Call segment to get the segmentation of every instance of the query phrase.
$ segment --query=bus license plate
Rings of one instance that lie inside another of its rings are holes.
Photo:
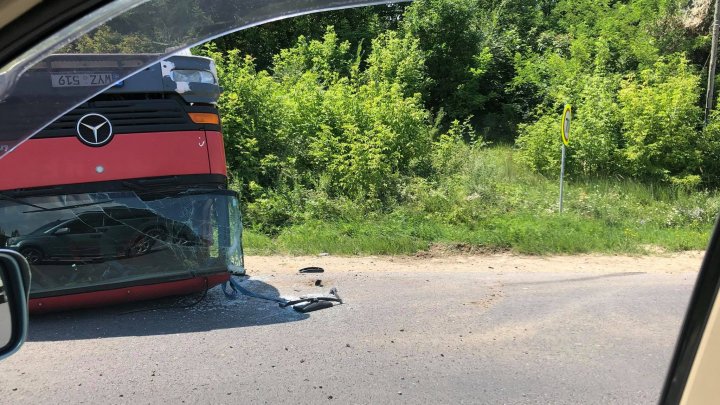
[[[77,87],[100,86],[106,86],[115,83],[117,80],[114,74],[110,73],[81,73],[77,74],[51,74],[52,87]]]

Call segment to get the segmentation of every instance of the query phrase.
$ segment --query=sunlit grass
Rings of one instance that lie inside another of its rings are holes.
[[[413,254],[435,245],[477,251],[509,251],[528,254],[628,253],[641,254],[705,249],[720,205],[720,198],[715,192],[682,190],[665,185],[645,184],[625,179],[602,178],[577,180],[568,175],[564,213],[557,213],[558,179],[546,177],[530,172],[515,162],[513,150],[507,146],[473,150],[463,172],[452,178],[441,179],[432,184],[416,187],[408,200],[386,213],[371,212],[364,216],[348,215],[332,220],[307,219],[301,223],[284,228],[273,238],[251,231],[245,233],[246,252],[253,254],[312,254],[325,253],[350,255],[361,254]]]

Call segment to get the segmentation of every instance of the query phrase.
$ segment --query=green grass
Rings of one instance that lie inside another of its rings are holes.
[[[386,213],[367,212],[359,216],[357,208],[334,219],[320,219],[305,215],[303,220],[282,229],[273,238],[252,230],[245,231],[244,240],[247,254],[317,254],[323,252],[342,255],[377,254],[413,254],[437,245],[464,251],[508,251],[527,254],[627,253],[640,254],[702,249],[706,247],[716,215],[720,210],[720,196],[714,192],[700,191],[690,192],[659,185],[644,184],[627,180],[597,179],[568,180],[564,214],[557,213],[558,179],[551,179],[529,172],[514,161],[514,152],[508,146],[471,150],[467,164],[460,172],[431,182],[422,181],[410,187],[408,200]]]
[[[267,236],[248,229],[243,231],[243,246],[245,254],[254,255],[269,255],[277,252],[277,248],[274,240]]]
[[[709,236],[709,230],[683,229],[659,229],[651,227],[644,227],[633,229],[609,226],[597,220],[585,220],[567,216],[552,218],[507,217],[499,218],[481,229],[470,229],[466,226],[427,222],[416,224],[423,228],[431,229],[431,232],[419,232],[415,229],[389,228],[380,221],[349,223],[313,223],[289,227],[274,239],[248,230],[245,234],[246,254],[261,255],[282,253],[291,255],[328,253],[342,255],[383,254],[411,254],[428,249],[432,245],[447,246],[449,250],[509,251],[527,254],[571,254],[597,252],[602,253],[628,253],[632,254],[653,253],[659,249],[667,252],[705,249]]]

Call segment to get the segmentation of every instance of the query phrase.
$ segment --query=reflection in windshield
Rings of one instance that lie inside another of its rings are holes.
[[[236,196],[232,192],[217,190],[192,190],[180,194],[146,197],[142,198],[132,191],[57,195],[25,198],[26,202],[48,208],[41,211],[16,202],[0,201],[0,242],[24,255],[32,265],[32,296],[44,296],[87,290],[100,286],[111,288],[147,280],[164,281],[227,271],[242,272],[241,223]]]
[[[5,66],[0,67],[0,115],[3,119],[3,129],[0,133],[0,158],[22,142],[71,109],[126,77],[180,50],[228,33],[270,21],[318,11],[374,4],[389,3],[385,1],[341,0],[309,0],[301,2],[294,0],[267,1],[263,0],[173,0],[135,1],[113,2],[82,19],[59,35],[52,37],[32,51]],[[44,59],[52,52],[78,52],[62,58]],[[94,59],[79,54],[107,54],[109,51],[115,55]],[[68,43],[68,37],[77,39]],[[74,73],[85,75],[75,78]],[[98,24],[114,17],[102,25]]]

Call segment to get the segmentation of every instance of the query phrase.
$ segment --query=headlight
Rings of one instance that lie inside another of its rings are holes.
[[[211,72],[203,70],[173,70],[170,74],[171,79],[176,82],[189,82],[198,83],[213,84],[216,82],[214,76]]]

